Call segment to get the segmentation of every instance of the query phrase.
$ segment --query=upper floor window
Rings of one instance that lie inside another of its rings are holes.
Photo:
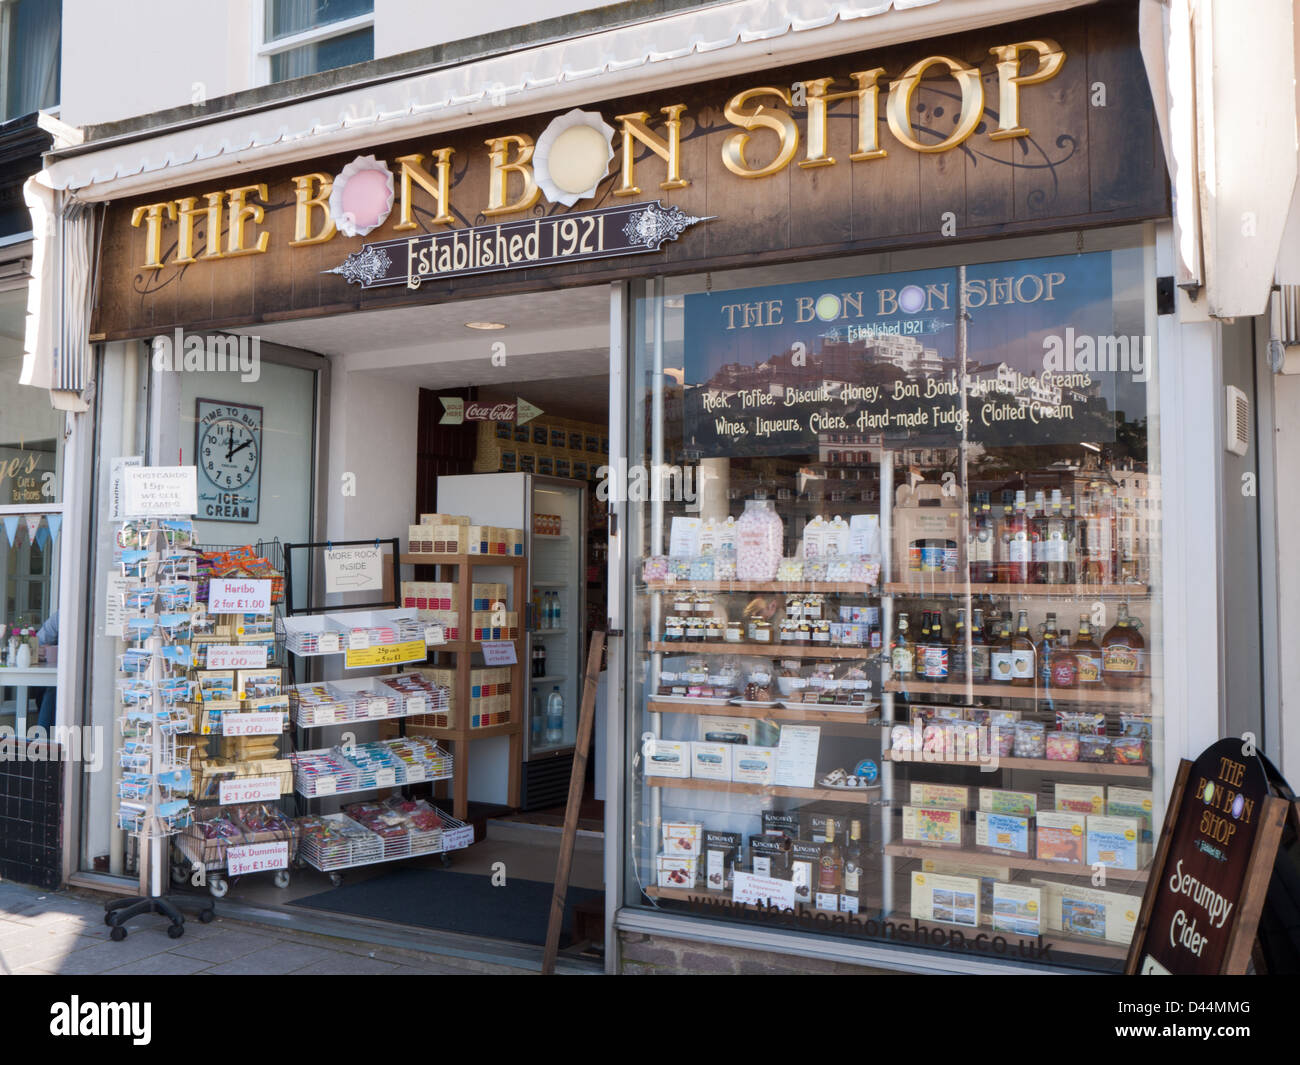
[[[259,54],[265,65],[264,80],[275,83],[369,60],[374,57],[373,0],[264,0],[264,42]]]
[[[0,5],[0,92],[3,96],[0,112],[4,121],[40,110],[55,107],[59,100],[61,36],[61,0],[4,0]]]

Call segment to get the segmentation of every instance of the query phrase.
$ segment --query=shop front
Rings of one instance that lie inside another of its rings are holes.
[[[959,971],[1035,967],[1117,971],[1131,935],[1173,765],[1219,731],[1218,680],[1198,689],[1218,588],[1196,579],[1196,522],[1218,507],[1219,481],[1191,464],[1207,445],[1179,413],[1217,397],[1216,357],[1250,366],[1248,339],[1186,330],[1172,317],[1169,185],[1131,8],[1109,5],[849,53],[541,114],[136,192],[106,204],[96,273],[93,489],[83,498],[91,554],[80,724],[116,730],[137,684],[122,673],[144,624],[130,576],[132,514],[115,504],[136,467],[192,469],[196,508],[179,536],[200,553],[189,655],[171,677],[188,703],[186,817],[174,879],[238,905],[320,922],[391,921],[400,929],[536,945],[531,900],[546,905],[591,633],[609,633],[566,943],[601,944],[609,971],[863,968]],[[121,759],[80,786],[73,879],[127,887],[138,870],[132,823],[121,812],[135,770]],[[201,835],[233,822],[241,845],[272,823],[290,836],[273,879],[214,863]],[[218,607],[225,579],[272,582],[264,605]],[[254,668],[230,650],[259,646]]]

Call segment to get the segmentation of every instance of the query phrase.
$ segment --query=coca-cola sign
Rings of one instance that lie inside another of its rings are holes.
[[[460,397],[439,397],[445,409],[439,424],[461,424],[465,422],[481,421],[526,423],[542,413],[540,409],[522,399],[511,402],[488,403],[464,399]]]
[[[465,405],[464,415],[465,421],[514,421],[516,412],[516,403],[498,403],[492,405],[474,402],[470,402]]]

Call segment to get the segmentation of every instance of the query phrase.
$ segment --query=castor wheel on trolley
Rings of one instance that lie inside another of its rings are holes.
[[[128,932],[125,926],[119,925],[112,925],[110,932],[110,937],[112,941],[119,942],[123,940],[127,937]]]
[[[337,887],[342,883],[343,878],[341,874],[336,872],[334,872],[329,874],[329,878],[332,886]]]
[[[210,878],[208,884],[210,894],[215,898],[222,898],[227,894],[229,887],[228,881],[223,878]]]
[[[212,922],[215,917],[215,912],[211,909],[204,909],[199,912],[198,919],[202,924],[207,924]]]
[[[290,883],[290,873],[286,868],[275,872],[273,876],[273,882],[276,887],[282,889],[287,888]]]
[[[182,937],[184,933],[184,924],[175,924],[168,925],[167,932],[168,937],[174,939],[178,939]]]

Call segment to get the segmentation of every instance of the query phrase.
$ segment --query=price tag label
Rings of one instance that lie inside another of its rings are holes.
[[[338,632],[323,632],[318,634],[317,639],[317,647],[318,653],[337,653],[340,649],[340,640]]]
[[[263,644],[250,644],[248,645],[211,645],[207,647],[206,668],[217,669],[265,668],[267,664],[267,647]]]
[[[396,782],[396,770],[393,768],[379,769],[376,774],[376,787],[381,788],[395,786]]]
[[[222,806],[239,803],[276,801],[280,795],[279,779],[274,777],[262,777],[220,781],[219,787],[219,801]]]
[[[325,725],[337,723],[339,711],[334,707],[322,707],[316,709],[314,713],[314,724],[318,725]]]
[[[408,783],[416,783],[425,781],[427,778],[427,772],[423,766],[408,766],[406,772],[406,778]]]
[[[213,613],[269,613],[271,609],[271,580],[213,578],[209,583],[208,612]]]
[[[485,664],[490,666],[511,665],[516,663],[515,645],[512,641],[483,641],[482,646]]]
[[[393,644],[378,645],[364,649],[347,649],[343,666],[347,669],[365,668],[416,662],[422,662],[427,658],[428,650],[422,638]]]
[[[288,841],[280,841],[237,846],[228,846],[227,851],[227,865],[229,875],[233,877],[255,872],[284,869],[288,868]]]
[[[424,696],[407,696],[405,703],[406,713],[409,715],[419,715],[426,712],[426,701]]]
[[[283,730],[283,715],[278,712],[257,713],[223,713],[222,718],[222,735],[227,736],[248,736],[278,734]]]
[[[371,645],[369,632],[364,629],[352,629],[349,634],[349,650],[363,650],[369,648]]]
[[[380,718],[387,717],[389,713],[389,705],[386,699],[378,698],[372,698],[367,700],[367,715],[371,718]]]
[[[337,795],[337,778],[333,776],[322,776],[317,778],[315,788],[315,794],[319,796]]]
[[[441,625],[430,625],[425,627],[425,641],[427,646],[433,646],[445,644],[446,642],[445,628]]]
[[[444,850],[460,849],[471,845],[474,841],[474,830],[472,825],[453,829],[444,830],[443,837]]]

